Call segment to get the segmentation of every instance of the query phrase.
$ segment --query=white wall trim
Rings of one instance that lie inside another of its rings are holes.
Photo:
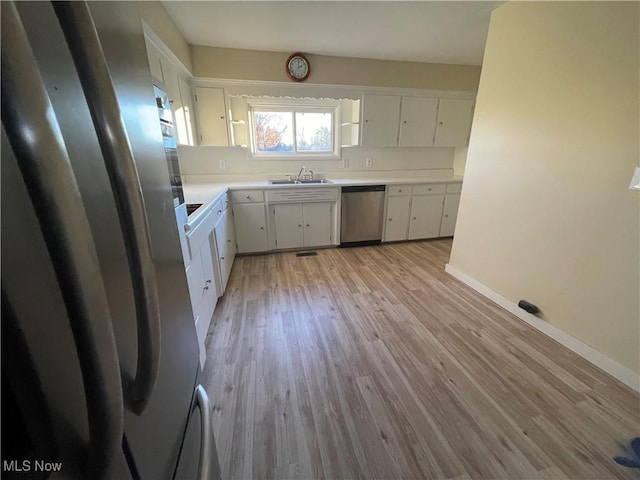
[[[412,96],[421,96],[441,98],[454,98],[475,99],[477,92],[469,91],[424,89],[410,88],[327,84],[301,83],[270,81],[239,80],[202,77],[193,77],[191,81],[192,86],[212,87],[225,88],[225,95],[250,95],[320,97],[360,99],[363,94],[380,94]]]
[[[444,270],[455,278],[459,280],[498,305],[527,323],[537,330],[560,343],[575,353],[636,391],[640,393],[640,376],[626,367],[618,363],[557,327],[519,308],[515,303],[489,288],[467,274],[447,263]]]

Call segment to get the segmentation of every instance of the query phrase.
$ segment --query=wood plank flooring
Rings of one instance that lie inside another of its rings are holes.
[[[382,479],[419,478],[423,479],[530,478],[534,479],[640,478],[638,472],[615,464],[611,457],[622,454],[630,438],[640,435],[640,396],[557,343],[539,333],[444,272],[449,257],[451,239],[344,249],[318,250],[317,256],[298,257],[292,252],[236,258],[227,292],[216,308],[207,341],[208,358],[204,371],[224,479]]]

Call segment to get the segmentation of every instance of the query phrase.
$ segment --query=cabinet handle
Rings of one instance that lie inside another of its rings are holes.
[[[311,225],[307,224],[306,223],[306,227],[309,227]]]
[[[204,287],[204,290],[208,290],[209,288],[209,286],[208,285]]]
[[[443,124],[442,120],[440,123],[439,121],[439,125],[443,125]]]
[[[412,217],[413,221],[414,220],[418,219],[416,217]]]
[[[428,191],[432,191],[432,188],[428,188]]]
[[[206,284],[210,284],[212,281],[213,280],[208,280],[207,279]]]
[[[222,210],[218,210],[217,213],[220,214],[222,213]]]
[[[404,119],[403,124],[406,124],[408,122],[405,120]]]
[[[264,230],[264,226],[261,226],[260,229],[263,230]]]
[[[391,222],[392,220],[392,218],[389,218],[388,221]]]
[[[402,192],[404,190],[400,189],[399,188],[398,192]]]
[[[245,197],[247,198],[245,199],[249,199],[250,201],[251,197],[249,195]]]
[[[445,218],[448,218],[449,217],[446,213],[445,216]]]
[[[298,224],[298,227],[302,227],[302,225],[300,224]]]
[[[220,256],[221,260],[222,260],[226,259],[225,258],[223,255],[221,258]]]
[[[222,121],[225,117],[224,116],[220,116],[220,118]]]

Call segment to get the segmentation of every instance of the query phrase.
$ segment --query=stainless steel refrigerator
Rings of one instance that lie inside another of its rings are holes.
[[[174,199],[137,4],[133,2],[2,2],[1,6],[2,92],[1,197],[2,227],[2,478],[114,478],[121,479],[220,478],[220,472],[211,428],[207,395],[202,387],[196,336],[177,228]]]

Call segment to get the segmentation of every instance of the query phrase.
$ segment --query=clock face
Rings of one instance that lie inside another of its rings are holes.
[[[301,54],[293,54],[288,58],[286,68],[287,66],[287,72],[290,78],[295,81],[302,81],[306,79],[309,75],[310,71],[309,64],[308,60]]]

